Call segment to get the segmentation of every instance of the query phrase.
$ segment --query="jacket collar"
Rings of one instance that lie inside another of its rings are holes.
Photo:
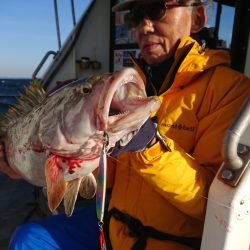
[[[164,93],[171,85],[170,89],[178,88],[183,87],[191,83],[193,79],[206,70],[214,67],[219,65],[223,65],[230,66],[230,60],[229,53],[223,50],[217,50],[203,49],[195,40],[188,36],[185,36],[181,41],[175,53],[174,58],[174,62],[167,75],[165,79],[159,92],[159,94]],[[146,76],[141,65],[141,60],[139,59],[131,58],[137,70],[141,76],[145,83],[146,81]]]

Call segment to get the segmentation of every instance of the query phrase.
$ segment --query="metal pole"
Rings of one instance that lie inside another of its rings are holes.
[[[224,161],[227,165],[228,170],[229,169],[234,170],[240,169],[243,165],[243,159],[239,156],[237,151],[239,142],[241,137],[248,128],[250,124],[250,95],[246,100],[244,104],[242,106],[237,117],[233,123],[232,123],[227,132],[224,139],[223,147],[223,151]]]
[[[249,40],[250,26],[250,1],[248,0],[236,0],[235,3],[235,16],[233,29],[233,33],[231,47],[231,51],[232,61],[231,65],[234,69],[239,71],[244,72],[245,65],[246,61],[247,49]]]
[[[61,44],[60,31],[59,23],[58,12],[57,4],[57,0],[54,0],[55,17],[56,19],[56,27],[57,31],[58,45],[59,49],[61,48]]]
[[[74,4],[74,0],[71,0],[71,6],[72,12],[73,24],[75,27],[76,23],[75,11]]]
[[[218,3],[217,8],[216,18],[215,27],[214,33],[216,41],[218,41],[219,37],[219,30],[221,18],[222,7],[221,3]]]
[[[34,72],[32,76],[32,79],[35,79],[38,73],[46,61],[49,56],[52,55],[56,56],[58,54],[54,51],[48,51],[45,55],[42,60],[37,67]]]

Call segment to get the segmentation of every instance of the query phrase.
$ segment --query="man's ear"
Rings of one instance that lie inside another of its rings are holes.
[[[192,13],[192,19],[191,34],[194,34],[198,32],[205,26],[207,17],[206,16],[206,11],[204,6],[203,5],[199,5],[201,6],[194,7]]]

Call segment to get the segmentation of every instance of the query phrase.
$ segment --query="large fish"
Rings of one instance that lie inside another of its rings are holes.
[[[107,150],[111,149],[118,140],[128,140],[134,132],[138,130],[151,114],[159,108],[160,104],[158,97],[147,97],[143,81],[134,69],[130,68],[111,74],[102,74],[79,80],[47,96],[40,86],[34,83],[27,88],[25,94],[19,96],[19,101],[14,105],[1,117],[0,126],[1,139],[5,145],[7,160],[11,168],[18,172],[26,181],[38,186],[46,186],[49,207],[51,211],[55,210],[64,198],[64,205],[66,214],[71,215],[79,191],[80,195],[85,198],[91,198],[95,195],[96,187],[96,182],[92,173],[98,166],[102,147],[105,142],[104,131],[108,138]]]

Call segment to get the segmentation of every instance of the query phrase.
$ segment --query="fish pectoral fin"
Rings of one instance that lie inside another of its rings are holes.
[[[45,165],[45,169],[46,185],[47,191],[48,205],[51,212],[54,212],[56,209],[60,204],[63,198],[65,193],[65,189],[68,183],[64,181],[63,172],[63,170],[58,163],[58,161],[57,156],[52,155],[46,160]]]
[[[97,185],[96,180],[93,174],[91,172],[90,174],[82,178],[82,180],[80,186],[79,193],[81,197],[88,199],[90,199],[94,197],[96,193]]]
[[[71,216],[73,212],[76,200],[78,195],[78,191],[80,186],[81,180],[81,178],[77,179],[75,179],[71,181],[69,181],[67,186],[66,189],[64,197],[64,203],[65,213],[67,216]]]

